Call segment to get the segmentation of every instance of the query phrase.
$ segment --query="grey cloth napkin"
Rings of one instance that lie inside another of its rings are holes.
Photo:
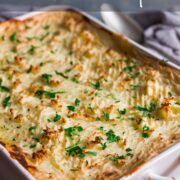
[[[144,40],[143,45],[153,52],[154,53],[159,55],[163,57],[168,60],[173,60],[177,62],[179,65],[180,61],[180,13],[178,12],[168,12],[170,11],[162,12],[156,11],[152,11],[150,12],[146,12],[134,14],[132,14],[132,16],[141,26],[144,30]]]

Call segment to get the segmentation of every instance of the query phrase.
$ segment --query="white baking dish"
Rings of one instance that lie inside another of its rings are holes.
[[[152,180],[169,180],[173,178],[168,177],[169,175],[173,176],[176,180],[180,179],[180,143],[177,143],[177,144],[167,150],[146,163],[137,169],[136,171],[129,175],[122,178],[120,179],[125,180],[147,180],[151,179]],[[1,145],[0,146],[0,179],[9,179],[7,180],[16,179],[20,180],[27,179],[34,179],[30,173],[23,167],[21,166],[19,162],[11,158],[9,154],[5,148]],[[59,10],[66,10],[70,9],[71,10],[76,11],[86,17],[90,22],[94,23],[100,27],[105,29],[107,31],[112,32],[112,30],[105,25],[103,23],[84,12],[82,12],[76,9],[70,7],[64,6],[49,6],[49,7],[39,10],[41,11],[31,12],[26,14],[22,16],[15,18],[19,20],[25,20],[23,19],[29,18],[37,14],[42,13],[42,11]],[[152,61],[156,60],[160,60],[141,46],[135,42],[121,35],[119,40],[118,38],[118,42],[120,40],[126,44],[124,48],[129,47],[133,48],[133,53],[141,55],[138,57],[144,57],[152,59]],[[168,62],[168,64],[178,69],[180,69],[180,67],[170,62]]]

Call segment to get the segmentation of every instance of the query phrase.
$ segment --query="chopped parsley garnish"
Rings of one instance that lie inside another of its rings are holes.
[[[62,77],[66,79],[68,79],[68,76],[67,76],[60,72],[56,71],[55,72],[56,74],[61,76]]]
[[[15,31],[10,37],[10,40],[13,42],[17,40],[17,35]]]
[[[149,138],[149,134],[145,132],[143,133],[142,134],[143,138]]]
[[[105,121],[109,121],[110,120],[110,116],[109,113],[105,112],[103,115]]]
[[[100,121],[100,118],[98,117],[96,117],[96,121]]]
[[[168,94],[171,98],[173,96],[172,92],[169,91]]]
[[[28,68],[27,73],[30,73],[32,71],[32,67],[34,66],[30,65],[29,70]]]
[[[75,100],[75,106],[79,106],[80,105],[80,101],[77,97]]]
[[[5,41],[3,40],[5,40],[5,36],[3,35],[1,36],[1,40]]]
[[[9,92],[11,90],[7,87],[2,85],[2,80],[0,80],[0,92]]]
[[[123,68],[123,72],[124,71],[128,73],[131,73],[133,71],[134,67],[135,66],[127,66]]]
[[[115,156],[109,157],[108,159],[112,161],[116,161],[125,159],[125,156],[123,155],[119,155],[121,156],[117,155]]]
[[[150,130],[149,126],[145,125],[143,127],[143,131],[149,131]]]
[[[79,81],[76,77],[72,77],[71,80],[72,81],[76,83],[79,83]]]
[[[37,90],[35,94],[40,97],[42,97],[44,95],[49,98],[53,98],[52,99],[56,97],[56,94],[64,93],[64,91],[55,92],[42,90]]]
[[[45,25],[44,28],[46,30],[48,30],[50,26],[49,25]]]
[[[96,152],[92,151],[87,151],[86,153],[90,154],[91,155],[96,156],[98,154]]]
[[[106,149],[107,148],[107,144],[105,143],[100,143],[100,144],[102,148],[102,150]]]
[[[104,127],[102,126],[101,125],[98,129],[98,130],[103,131],[104,131]]]
[[[94,84],[92,84],[95,89],[100,90],[100,82],[98,81]]]
[[[180,105],[180,102],[175,102],[176,105]]]
[[[135,90],[141,86],[139,85],[130,85],[131,89],[131,90]]]
[[[83,131],[84,129],[80,126],[78,126],[77,129],[79,132]]]
[[[123,68],[123,71],[127,72],[132,78],[136,78],[140,73],[139,72],[135,72],[135,66],[125,66],[127,67]]]
[[[139,105],[135,106],[136,109],[143,112],[143,115],[150,118],[152,117],[152,113],[156,110],[157,106],[157,104],[155,103],[150,103],[150,104],[149,108],[140,106]]]
[[[115,135],[113,131],[112,130],[108,130],[110,131],[106,132],[107,139],[109,143],[116,142],[118,142],[120,139],[120,137]]]
[[[88,94],[89,91],[86,89],[84,90],[84,94]]]
[[[76,156],[80,156],[78,157],[83,158],[85,157],[84,151],[85,147],[83,147],[79,146],[79,142],[66,148],[65,149],[67,153],[69,156],[74,156],[72,157]]]
[[[29,54],[33,55],[34,54],[37,47],[33,45],[31,45],[30,49],[28,51]]]
[[[29,128],[30,133],[33,135],[34,135],[36,128],[36,126],[33,126]]]
[[[92,111],[93,111],[93,109],[92,104],[88,104],[88,109]]]
[[[61,119],[61,115],[60,115],[56,113],[56,114],[54,118],[54,122],[56,122],[60,120]]]
[[[4,108],[11,106],[10,98],[12,97],[9,96],[7,97],[3,100],[2,104]]]
[[[70,127],[65,129],[65,133],[68,137],[72,138],[74,135],[78,135],[78,131],[79,132],[83,131],[83,128],[80,126],[75,127],[77,126],[73,127]]]
[[[35,148],[36,146],[36,144],[32,144],[31,143],[30,148]]]
[[[121,115],[122,115],[126,114],[127,110],[124,108],[123,110],[117,109],[118,113]]]
[[[46,81],[47,84],[50,84],[52,79],[52,75],[50,74],[44,73],[46,74],[42,74],[42,78]]]
[[[68,69],[67,69],[63,72],[68,73],[73,69],[70,68]]]
[[[127,153],[126,155],[131,157],[132,159],[133,155],[131,152]]]
[[[150,129],[150,127],[146,125],[143,126],[143,131],[142,135],[144,138],[148,138],[150,136],[148,132]]]
[[[72,138],[73,135],[77,135],[77,132],[75,127],[70,127],[65,129],[65,133],[68,137]]]
[[[71,105],[67,106],[67,107],[70,111],[75,112],[75,107]]]
[[[126,150],[125,148],[126,152],[131,152],[133,150],[130,148],[126,148]]]

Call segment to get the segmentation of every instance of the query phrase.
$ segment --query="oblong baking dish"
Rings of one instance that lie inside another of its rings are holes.
[[[136,57],[140,59],[149,59],[153,62],[154,61],[161,61],[153,55],[149,53],[141,46],[124,36],[119,34],[114,34],[109,28],[99,21],[85,13],[70,7],[62,6],[51,6],[37,12],[27,13],[27,14],[17,18],[15,19],[22,20],[32,17],[33,16],[44,11],[62,10],[73,11],[77,12],[83,15],[86,20],[90,22],[92,24],[101,28],[105,31],[112,34],[112,38],[113,40],[123,52],[127,52]],[[134,179],[136,179],[143,175],[142,178],[148,178],[144,176],[144,174],[148,167],[152,169],[152,166],[154,166],[154,163],[159,161],[162,159],[166,159],[170,154],[174,154],[173,157],[175,158],[179,156],[179,152],[175,154],[180,148],[179,144],[177,144],[158,156],[153,159],[146,164],[141,166],[140,168],[131,174],[123,178]],[[13,165],[14,173],[16,170],[16,166],[22,176],[22,179],[27,176],[27,179],[33,179],[33,177],[20,165],[16,162],[14,167],[14,165]],[[14,160],[8,158],[6,150],[5,151],[3,146],[0,151],[7,161],[11,161],[14,164]],[[170,62],[168,62],[170,65],[179,70],[179,66],[175,65]],[[164,169],[166,169],[165,166]],[[20,176],[19,179],[21,178]]]

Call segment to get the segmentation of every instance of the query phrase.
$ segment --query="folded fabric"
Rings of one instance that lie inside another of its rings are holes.
[[[151,12],[146,12],[134,14],[130,14],[141,26],[144,30],[144,40],[143,45],[152,51],[156,54],[161,55],[167,60],[172,60],[178,64],[180,64],[180,13],[175,12],[171,12],[165,11],[167,12],[149,11]]]
[[[27,6],[23,5],[19,6],[13,5],[9,5],[3,4],[5,5],[0,5],[0,22],[10,19],[14,17],[16,17],[28,12],[35,10],[35,8],[29,5]]]

